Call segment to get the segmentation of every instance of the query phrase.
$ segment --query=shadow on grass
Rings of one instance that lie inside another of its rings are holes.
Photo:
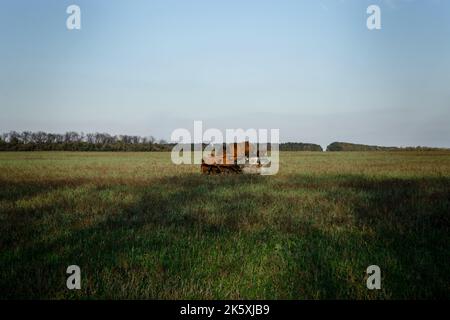
[[[0,286],[2,298],[225,298],[312,299],[355,298],[363,299],[384,298],[448,298],[450,278],[447,271],[449,234],[450,178],[395,179],[371,179],[360,176],[295,176],[284,179],[244,175],[208,177],[193,174],[152,180],[148,186],[129,186],[129,192],[136,196],[136,201],[124,204],[114,215],[82,216],[74,222],[62,223],[52,236],[44,237],[38,226],[59,213],[48,207],[42,207],[38,216],[30,218],[29,223],[19,220],[0,225],[2,245]],[[43,188],[16,185],[14,193],[2,192],[2,200],[15,200],[67,187],[66,183],[54,184],[43,182]],[[383,290],[370,292],[365,286],[365,269],[372,264],[380,265],[383,273]],[[83,275],[82,291],[67,291],[65,268],[71,264],[80,265]],[[97,188],[95,192],[114,189],[114,185],[105,184]],[[71,205],[67,205],[65,214],[80,214]],[[12,207],[5,217],[24,212]],[[24,237],[16,242],[12,237]]]

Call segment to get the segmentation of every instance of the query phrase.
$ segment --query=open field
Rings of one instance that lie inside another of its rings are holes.
[[[0,298],[126,298],[305,299],[337,299],[450,298],[450,152],[350,152],[346,153],[286,152],[281,154],[280,173],[275,176],[201,176],[198,166],[173,166],[168,153],[114,153],[50,152],[0,153]],[[72,264],[80,265],[82,275],[82,289],[74,292],[66,289],[66,267]],[[366,267],[373,264],[380,265],[382,273],[382,289],[371,291],[366,288]]]

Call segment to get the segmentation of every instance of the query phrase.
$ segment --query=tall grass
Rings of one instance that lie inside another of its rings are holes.
[[[450,276],[448,271],[450,234],[450,151],[423,152],[356,152],[348,153],[282,152],[280,170],[277,176],[201,176],[198,166],[177,166],[170,164],[170,153],[68,153],[64,152],[0,153],[0,298],[82,299],[117,298],[186,299],[402,299],[450,298]],[[66,288],[66,267],[72,264],[80,265],[82,275],[82,290],[71,291]],[[379,265],[382,272],[382,289],[371,291],[366,288],[366,267],[373,264]]]

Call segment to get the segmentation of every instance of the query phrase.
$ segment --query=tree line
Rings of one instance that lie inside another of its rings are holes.
[[[72,131],[61,134],[49,133],[41,131],[36,132],[26,131],[20,132],[12,131],[0,135],[0,151],[168,151],[172,149],[172,145],[163,140],[157,141],[153,136],[145,137],[130,135],[111,135],[107,133],[89,133],[85,134]]]
[[[322,147],[320,145],[316,144],[308,143],[292,142],[289,142],[285,143],[281,143],[279,146],[280,151],[323,151]]]
[[[163,140],[157,140],[152,136],[144,137],[133,135],[111,135],[107,133],[87,133],[87,134],[70,131],[63,134],[48,133],[41,131],[36,132],[26,131],[20,132],[12,131],[0,135],[0,151],[171,151],[175,144],[167,142]],[[387,147],[348,143],[346,142],[334,142],[327,146],[326,151],[377,151],[414,150],[418,151],[433,150],[449,150],[444,148],[416,147]],[[322,147],[318,144],[294,142],[279,143],[279,151],[323,151]]]
[[[390,147],[371,145],[358,144],[343,142],[334,142],[327,146],[326,151],[422,151],[445,150],[449,150],[445,148],[437,148],[421,146],[411,147]]]
[[[133,135],[113,135],[106,133],[79,133],[74,131],[70,131],[63,134],[51,133],[40,131],[35,132],[29,131],[18,132],[16,131],[0,134],[0,151],[171,151],[174,145],[163,140],[157,140],[152,136],[148,137],[144,137]],[[279,146],[280,151],[322,151],[321,146],[314,144],[288,142],[290,143],[281,143]]]

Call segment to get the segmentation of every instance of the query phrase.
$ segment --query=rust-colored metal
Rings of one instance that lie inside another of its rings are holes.
[[[249,162],[249,157],[252,155],[253,148],[257,148],[257,146],[250,143],[247,141],[243,143],[235,143],[229,146],[227,151],[227,145],[223,145],[222,154],[220,155],[215,155],[214,151],[207,157],[202,159],[201,170],[202,174],[216,174],[237,173],[241,173],[244,171],[242,170]],[[253,152],[259,158],[259,153],[257,149],[256,152]],[[232,155],[226,152],[232,149]],[[239,159],[239,156],[246,158],[244,159]]]

